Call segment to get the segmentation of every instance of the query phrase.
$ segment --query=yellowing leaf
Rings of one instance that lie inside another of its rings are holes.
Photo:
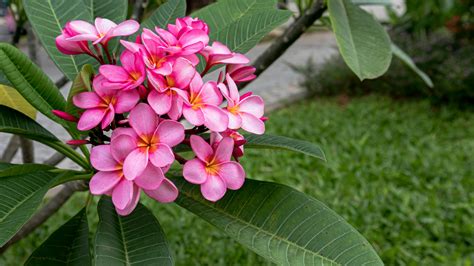
[[[4,85],[0,85],[0,105],[4,105],[23,113],[33,119],[36,119],[37,110],[24,99],[20,93],[13,88]]]

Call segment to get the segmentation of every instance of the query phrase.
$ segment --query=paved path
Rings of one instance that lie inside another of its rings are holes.
[[[311,57],[316,63],[321,63],[337,51],[335,47],[335,41],[330,32],[315,32],[303,36],[281,57],[256,80],[249,85],[248,89],[263,97],[267,106],[267,110],[277,107],[283,102],[290,101],[296,97],[301,97],[304,90],[298,87],[298,83],[300,76],[291,69],[287,64],[301,65],[306,64]],[[49,58],[44,50],[38,50],[39,62],[43,70],[54,80],[59,79],[62,75]],[[62,140],[66,140],[68,136],[64,130],[40,114],[36,120]],[[35,147],[35,156],[39,162],[49,157],[53,152],[47,147],[38,143]],[[271,43],[262,43],[250,51],[248,55],[251,59],[255,59]],[[9,136],[5,134],[0,134],[0,151],[3,151],[8,142]],[[59,166],[70,168],[76,168],[72,162],[65,161]],[[13,162],[20,162],[20,156],[18,153]]]

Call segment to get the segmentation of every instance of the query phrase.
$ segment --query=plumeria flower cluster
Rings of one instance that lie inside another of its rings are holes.
[[[183,165],[183,176],[190,183],[200,185],[203,198],[214,202],[222,198],[228,189],[236,190],[242,187],[246,175],[238,160],[244,155],[245,138],[237,131],[241,129],[254,134],[263,134],[265,130],[264,103],[261,97],[247,93],[240,96],[236,83],[249,81],[255,78],[255,68],[248,66],[249,60],[246,56],[233,52],[225,45],[216,41],[209,43],[209,29],[206,23],[196,18],[177,18],[175,24],[168,24],[167,28],[143,29],[133,42],[128,39],[120,39],[119,58],[112,54],[108,45],[112,38],[134,35],[141,28],[136,21],[130,20],[118,24],[103,18],[97,18],[94,25],[84,21],[72,21],[67,23],[60,36],[56,38],[56,46],[62,53],[71,55],[86,54],[95,58],[101,64],[92,81],[93,90],[80,93],[73,97],[73,104],[81,109],[80,119],[55,109],[55,114],[66,120],[76,122],[79,130],[87,132],[88,136],[85,140],[72,140],[70,144],[92,144],[90,163],[97,171],[90,181],[90,192],[95,195],[110,195],[118,213],[125,216],[131,213],[137,205],[142,191],[151,198],[163,203],[172,202],[177,198],[179,190],[165,175],[175,161]],[[223,68],[217,80],[203,81],[203,76],[215,66]],[[186,159],[174,151],[179,146],[189,146],[195,157]],[[199,65],[203,65],[201,72]]]

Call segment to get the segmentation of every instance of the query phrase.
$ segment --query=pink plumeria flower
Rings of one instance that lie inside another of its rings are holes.
[[[74,20],[69,23],[70,27],[73,31],[78,33],[78,34],[67,39],[67,40],[72,41],[92,41],[94,45],[100,43],[106,45],[111,38],[121,36],[128,36],[134,34],[140,27],[139,23],[133,20],[128,20],[123,22],[118,25],[112,21],[107,19],[97,17],[93,25],[85,21],[79,20]]]
[[[154,73],[149,73],[149,82],[154,89],[148,94],[148,102],[155,112],[159,115],[167,114],[171,119],[176,120],[180,118],[182,114],[183,102],[183,97],[186,98],[186,92],[183,90],[188,87],[196,72],[191,63],[187,59],[179,58],[174,63],[172,72],[166,76],[158,75]],[[183,95],[181,97],[177,95]]]
[[[244,136],[237,131],[228,129],[229,130],[227,130],[223,132],[211,132],[210,137],[210,142],[212,147],[215,148],[223,138],[228,137],[232,138],[234,141],[234,147],[232,155],[234,158],[238,158],[243,156],[244,154],[244,145],[246,142]]]
[[[222,102],[222,95],[217,87],[216,83],[211,81],[204,84],[200,75],[196,74],[190,84],[189,91],[189,97],[184,97],[183,114],[187,121],[196,126],[204,125],[212,131],[221,132],[227,129],[228,123],[228,116],[222,109],[218,107]]]
[[[250,61],[245,55],[238,53],[233,52],[226,46],[218,41],[214,41],[212,45],[204,48],[199,54],[203,55],[207,63],[205,68],[208,69],[215,65],[220,64],[246,64]]]
[[[124,177],[123,168],[124,161],[126,157],[135,147],[133,142],[130,142],[125,139],[125,141],[118,140],[108,145],[102,145],[93,147],[91,153],[91,165],[99,171],[91,178],[89,185],[91,193],[95,195],[101,195],[106,194],[112,196],[112,200],[117,212],[121,215],[125,216],[131,213],[135,208],[139,200],[141,189],[149,196],[160,202],[165,203],[172,202],[177,198],[178,190],[174,184],[163,175],[167,168],[159,168],[152,165],[148,165],[141,175],[131,181]]]
[[[265,125],[261,118],[263,117],[264,111],[264,101],[260,96],[252,95],[250,93],[240,96],[236,85],[228,73],[226,76],[227,86],[221,83],[218,86],[224,96],[227,100],[227,105],[226,109],[229,119],[229,123],[228,127],[235,130],[241,128],[251,133],[258,134],[263,134],[265,130]]]
[[[106,80],[104,81],[104,85],[113,88],[117,89],[130,90],[135,88],[141,85],[144,81],[146,77],[146,73],[144,64],[140,55],[136,54],[126,50],[121,54],[120,59],[122,66],[110,65],[104,65],[100,66],[99,71],[101,75],[103,75]]]
[[[207,24],[203,21],[197,18],[193,18],[188,16],[188,17],[181,18],[177,18],[176,21],[175,25],[171,24],[168,24],[168,29],[170,33],[179,38],[181,36],[185,33],[191,30],[200,30],[204,32],[205,34],[209,34],[209,29]]]
[[[134,148],[128,155],[124,161],[123,169],[125,177],[129,180],[133,180],[142,174],[150,163],[156,167],[165,167],[173,163],[174,159],[174,155],[171,148],[181,143],[184,139],[184,126],[178,122],[169,120],[163,120],[160,122],[158,117],[148,104],[141,103],[131,110],[128,120],[131,128],[123,129],[112,136],[112,142],[122,142],[133,143]]]
[[[58,36],[55,40],[56,46],[60,52],[67,55],[71,55],[86,54],[93,55],[89,48],[87,41],[72,41],[67,39],[74,37],[80,33],[73,30],[70,25],[70,22],[67,22],[63,30],[62,29],[62,34]]]
[[[226,73],[228,73],[234,82],[238,83],[239,82],[245,82],[250,81],[256,78],[256,75],[254,74],[256,70],[256,68],[252,66],[248,66],[239,64],[230,64],[226,66]]]
[[[214,150],[205,140],[198,136],[192,135],[190,139],[191,146],[197,158],[187,161],[184,166],[183,171],[183,176],[188,182],[201,185],[201,193],[207,200],[215,202],[223,197],[227,189],[236,190],[242,187],[245,180],[245,174],[244,170],[240,164],[230,160],[234,146],[234,141],[228,137],[222,139]]]
[[[89,130],[100,124],[102,129],[105,129],[113,121],[115,114],[121,114],[129,111],[136,105],[139,100],[139,95],[136,90],[122,91],[106,88],[103,84],[104,77],[98,74],[93,81],[93,92],[83,92],[78,94],[73,97],[73,102],[75,106],[86,110],[81,116],[78,122],[77,128],[80,130]]]
[[[195,54],[201,51],[205,47],[206,47],[209,41],[209,36],[205,31],[198,29],[192,29],[184,32],[184,33],[176,35],[166,30],[156,27],[155,30],[161,38],[162,44],[165,48],[167,52],[173,55],[179,56],[183,56]]]

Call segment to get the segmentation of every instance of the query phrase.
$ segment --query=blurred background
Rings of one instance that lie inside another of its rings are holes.
[[[389,5],[363,7],[385,25],[391,37],[433,81],[434,86],[430,87],[395,56],[387,73],[378,79],[361,81],[353,74],[340,57],[333,35],[324,19],[312,27],[248,88],[265,98],[269,119],[266,132],[307,140],[316,143],[325,151],[328,162],[323,163],[295,153],[249,150],[241,162],[250,178],[274,181],[289,185],[318,199],[340,214],[369,240],[387,265],[474,265],[474,44],[474,0],[392,0]],[[144,203],[152,209],[163,225],[178,265],[259,265],[267,263],[210,225],[175,205],[161,205],[147,199]],[[34,36],[19,0],[0,0],[0,41],[15,44],[32,58],[66,93],[70,85],[51,61]],[[79,210],[86,195],[82,192],[74,195],[61,210],[28,237],[14,245],[0,256],[0,265],[18,265],[51,233]],[[21,162],[25,160],[25,154],[11,144],[21,140],[0,134],[0,150],[3,161]],[[164,1],[130,1],[130,16],[146,16]],[[272,33],[248,54],[251,59],[257,58],[292,21]],[[296,17],[312,4],[312,0],[280,1],[279,7],[293,10]],[[36,119],[63,139],[68,135],[39,113]],[[53,154],[50,150],[35,143],[33,160],[43,161]],[[188,1],[189,13],[214,1]],[[74,167],[70,161],[62,161],[60,167]],[[133,7],[144,4],[140,14],[136,14]],[[92,212],[89,221],[98,221],[97,214]],[[6,100],[0,96],[0,104]]]

